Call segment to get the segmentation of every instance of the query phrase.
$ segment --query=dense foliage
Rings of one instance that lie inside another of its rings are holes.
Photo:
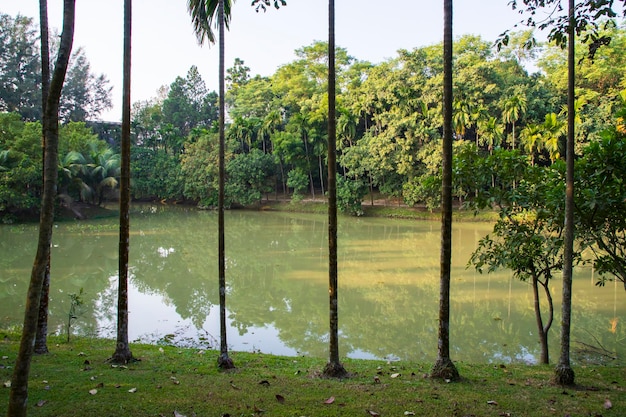
[[[507,43],[497,51],[488,40],[466,35],[454,41],[454,130],[453,193],[458,202],[492,207],[497,198],[517,199],[508,208],[524,209],[518,200],[531,180],[556,170],[564,156],[567,69],[565,52],[553,43],[526,49],[531,32],[508,33]],[[368,192],[399,199],[408,205],[434,209],[440,205],[442,114],[441,110],[442,58],[441,44],[399,51],[395,57],[378,64],[360,61],[339,47],[336,54],[337,81],[338,197],[340,210],[355,215],[362,214],[361,201]],[[297,50],[295,60],[285,64],[269,77],[253,76],[240,58],[227,70],[226,205],[252,205],[271,193],[291,194],[292,198],[320,198],[326,194],[327,96],[327,44],[318,41]],[[196,67],[191,67],[186,75],[177,78],[149,101],[135,103],[133,111],[132,192],[135,198],[192,201],[209,208],[217,204],[217,94],[207,89]],[[612,42],[597,50],[593,61],[586,59],[587,49],[578,47],[577,106],[577,153],[581,156],[577,207],[582,228],[590,232],[580,238],[591,248],[601,246],[596,265],[603,271],[623,271],[623,265],[612,264],[602,256],[612,247],[623,247],[623,223],[614,217],[623,212],[619,181],[606,185],[607,166],[601,164],[603,152],[616,159],[615,168],[623,154],[623,115],[616,115],[621,107],[620,91],[624,89],[626,28],[605,22],[595,28]],[[24,211],[36,211],[40,194],[41,137],[36,111],[38,98],[14,89],[21,86],[36,91],[38,73],[37,38],[30,18],[2,16],[2,42],[22,54],[2,55],[2,68],[20,67],[22,82],[7,79],[9,71],[2,71],[0,103],[5,112],[0,119],[0,211],[5,218]],[[100,124],[67,123],[61,130],[59,191],[68,202],[79,200],[98,204],[116,184],[118,164],[116,127]],[[93,106],[96,97],[108,97],[107,79],[91,75],[83,50],[78,49],[68,76],[67,98],[61,109],[66,122],[94,118],[102,110]],[[607,223],[616,225],[610,241],[604,241]],[[621,178],[619,171],[611,171],[611,178]]]

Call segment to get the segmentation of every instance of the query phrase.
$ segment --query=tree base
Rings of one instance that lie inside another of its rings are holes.
[[[218,367],[223,370],[234,369],[235,367],[234,363],[227,353],[222,353],[218,358]]]
[[[133,362],[140,361],[133,357],[132,353],[128,347],[125,349],[117,349],[112,356],[108,361],[109,362],[114,364],[123,365]]]
[[[460,380],[460,375],[458,371],[453,363],[450,359],[441,359],[441,358],[437,360],[432,369],[430,375],[431,378],[443,379],[449,381],[456,381]]]
[[[558,385],[565,386],[571,386],[575,385],[575,374],[573,370],[570,366],[562,365],[558,365],[555,369],[555,374],[553,378],[553,382]]]
[[[349,375],[341,363],[334,363],[328,362],[323,371],[323,376],[330,378],[345,378]]]
[[[39,355],[44,355],[49,353],[49,350],[46,344],[40,345],[42,346],[35,345],[34,352],[34,354]]]

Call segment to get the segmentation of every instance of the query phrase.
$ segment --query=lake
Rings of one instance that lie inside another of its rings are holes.
[[[327,223],[324,215],[233,210],[225,213],[228,344],[231,350],[260,352],[291,356],[304,355],[327,359],[328,327],[328,306]],[[439,222],[340,216],[338,235],[340,356],[356,358],[396,360],[435,361],[437,347],[440,227]],[[207,348],[219,348],[219,328],[217,254],[217,212],[156,204],[135,206],[131,215],[130,289],[129,294],[130,340]],[[510,270],[484,275],[465,267],[480,238],[492,230],[490,223],[454,223],[453,228],[453,261],[451,291],[451,359],[477,363],[537,363],[539,351],[530,285],[513,278]],[[84,289],[82,309],[72,328],[73,334],[115,337],[116,317],[118,218],[56,223],[53,236],[50,331],[64,334],[70,306],[70,295]],[[597,288],[591,268],[576,268],[573,289],[572,347],[574,360],[623,364],[626,353],[626,293],[621,283]],[[24,302],[36,247],[37,225],[0,225],[0,328],[16,328],[22,325]],[[561,283],[559,274],[550,285],[554,297],[556,316],[550,335],[551,362],[558,360]]]

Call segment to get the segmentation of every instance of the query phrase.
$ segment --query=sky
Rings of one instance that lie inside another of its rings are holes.
[[[147,100],[157,96],[158,87],[171,84],[178,75],[184,77],[191,66],[196,65],[208,88],[216,91],[218,87],[218,46],[198,46],[187,10],[187,0],[133,0],[131,102]],[[410,49],[440,43],[443,38],[443,1],[431,0],[337,0],[336,5],[336,45],[344,48],[356,59],[369,61],[375,64],[394,57],[398,49]],[[241,0],[234,3],[230,28],[226,35],[226,67],[231,67],[236,57],[242,59],[252,75],[270,76],[281,66],[295,59],[294,50],[317,41],[327,40],[328,14],[328,2],[324,0],[287,0],[288,5],[278,10],[272,8],[265,12],[256,13],[249,0]],[[105,74],[113,87],[112,94],[113,108],[100,115],[103,121],[121,121],[122,81],[123,12],[123,0],[77,0],[74,48],[83,47],[94,74]],[[467,34],[481,35],[486,41],[494,41],[501,32],[512,28],[523,18],[508,5],[509,0],[454,0],[454,38]],[[39,0],[0,0],[0,12],[14,16],[18,14],[34,18],[35,24],[39,24]],[[48,0],[49,26],[58,29],[62,27],[62,0]]]

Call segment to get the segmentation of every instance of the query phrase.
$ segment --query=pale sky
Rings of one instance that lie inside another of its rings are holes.
[[[185,76],[191,65],[196,65],[210,90],[218,90],[218,46],[198,46],[192,28],[187,10],[187,0],[133,0],[131,101],[135,102],[155,97],[160,86],[171,84],[177,76]],[[357,59],[378,63],[395,56],[398,49],[410,49],[441,42],[443,31],[443,0],[336,0],[336,43]],[[239,0],[233,7],[230,31],[226,33],[226,68],[230,67],[236,57],[243,59],[253,75],[271,75],[278,67],[295,59],[293,51],[314,41],[327,39],[328,2],[324,0],[287,0],[288,5],[280,9],[256,13],[249,0]],[[121,121],[122,76],[123,0],[77,0],[74,48],[83,46],[94,74],[104,73],[113,87],[112,96],[114,107],[101,116],[102,120]],[[505,30],[510,29],[523,18],[508,6],[509,0],[454,0],[454,38],[467,34],[481,35],[485,40],[492,41]],[[20,14],[34,18],[38,26],[39,0],[0,0],[0,12],[14,16]],[[63,0],[48,0],[50,27],[61,29]]]

